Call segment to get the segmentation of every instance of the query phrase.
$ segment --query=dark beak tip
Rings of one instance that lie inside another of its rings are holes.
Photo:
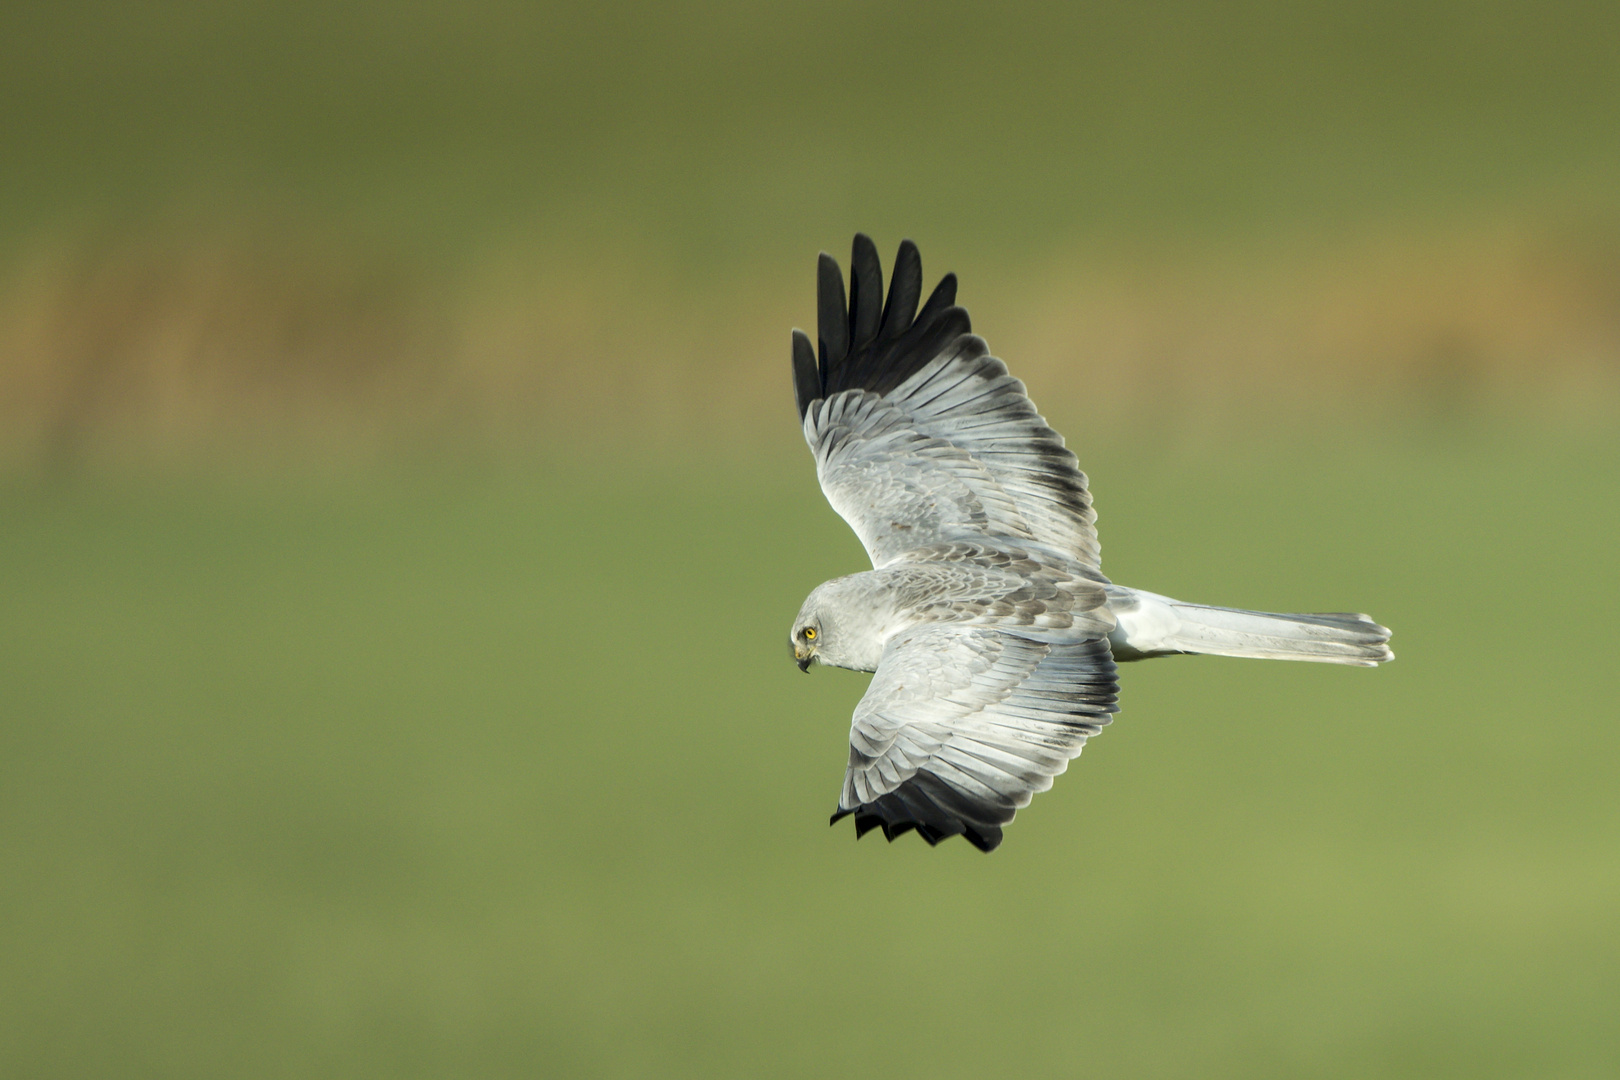
[[[801,672],[808,673],[808,670],[811,663],[811,659],[807,657],[796,661]]]

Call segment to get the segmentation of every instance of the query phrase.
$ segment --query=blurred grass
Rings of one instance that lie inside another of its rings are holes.
[[[841,775],[847,718],[864,678],[792,669],[782,635],[806,590],[862,563],[859,547],[818,498],[808,463],[614,467],[564,459],[534,471],[456,471],[387,480],[84,480],[0,491],[0,686],[0,1074],[20,1076],[828,1076],[860,1070],[966,1076],[1007,1071],[1201,1077],[1612,1076],[1620,1061],[1611,1015],[1620,973],[1620,807],[1614,796],[1613,534],[1620,525],[1620,453],[1612,437],[1504,437],[1492,431],[1416,439],[1368,430],[1250,439],[1217,453],[1087,452],[1102,515],[1105,566],[1116,579],[1195,599],[1281,609],[1368,609],[1395,628],[1399,662],[1375,671],[1186,658],[1127,668],[1122,716],[1016,824],[995,856],[907,839],[890,846],[824,825]]]
[[[844,241],[853,217],[880,233],[932,222],[941,242],[1029,258],[1095,235],[1181,237],[1190,229],[1361,222],[1403,207],[1427,215],[1584,189],[1613,209],[1620,80],[1612,60],[1620,25],[1613,5],[1596,2],[1281,3],[1276,0],[1012,4],[686,4],[336,3],[9,3],[0,19],[0,139],[29,153],[7,155],[0,172],[8,235],[93,207],[116,218],[167,209],[177,195],[202,207],[270,201],[312,208],[449,251],[474,251],[524,225],[573,241],[631,240],[686,267],[771,264],[812,242]]]
[[[0,5],[0,778],[0,1076],[820,1076],[857,1072],[1275,1077],[1614,1076],[1620,892],[1610,539],[1620,524],[1620,7],[1597,3],[801,4],[106,4]],[[791,668],[782,634],[806,591],[863,559],[816,489],[787,411],[786,329],[812,316],[811,256],[861,230],[920,242],[929,278],[955,269],[976,324],[1078,449],[1098,491],[1107,569],[1119,580],[1194,599],[1274,609],[1366,609],[1395,627],[1398,664],[1373,672],[1190,659],[1128,669],[1122,717],[991,856],[827,830],[861,678]]]
[[[746,266],[679,283],[625,255],[559,262],[557,255],[497,257],[461,278],[326,239],[294,223],[263,222],[248,230],[152,232],[116,243],[44,250],[0,288],[0,468],[59,474],[87,468],[230,458],[343,468],[355,463],[468,455],[518,459],[566,446],[692,454],[755,452],[780,440],[788,414],[786,328],[810,323],[814,308],[810,243],[767,271]],[[1620,417],[1620,233],[1583,232],[1570,223],[1515,221],[1444,232],[1381,232],[1319,251],[1289,244],[1038,260],[1002,275],[986,257],[952,259],[949,248],[924,247],[929,279],[955,268],[977,328],[1064,430],[1084,430],[1096,446],[1152,429],[1158,438],[1201,444],[1241,425],[1297,426],[1396,421],[1425,426],[1484,421],[1611,429]]]
[[[1536,411],[1556,423],[1613,423],[1620,401],[1620,18],[1609,3],[1242,3],[940,4],[509,4],[27,3],[0,8],[0,468],[72,468],[88,461],[211,457],[233,448],[321,448],[311,457],[375,457],[452,443],[526,449],[605,427],[670,446],[696,425],[753,448],[768,436],[737,416],[779,415],[783,332],[812,311],[810,258],[819,247],[844,253],[854,229],[920,242],[931,277],[950,268],[994,347],[1053,400],[1092,395],[1123,428],[1173,409],[1217,427],[1257,415]]]

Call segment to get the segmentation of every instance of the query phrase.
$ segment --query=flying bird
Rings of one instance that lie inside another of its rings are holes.
[[[1373,666],[1392,659],[1390,631],[1363,614],[1275,614],[1188,603],[1112,583],[1103,573],[1087,478],[1064,443],[955,303],[957,279],[948,273],[922,304],[922,261],[912,241],[901,242],[885,300],[880,259],[870,237],[854,238],[848,295],[839,264],[823,252],[818,265],[818,349],[800,329],[792,332],[792,366],[797,407],[824,494],[864,544],[874,569],[826,581],[807,597],[790,630],[791,651],[802,671],[814,663],[875,673],[853,716],[847,772],[832,823],[853,815],[857,836],[879,827],[889,840],[913,829],[931,845],[958,834],[986,853],[1000,845],[1004,828],[1118,712],[1117,663],[1176,654],[1207,654]]]

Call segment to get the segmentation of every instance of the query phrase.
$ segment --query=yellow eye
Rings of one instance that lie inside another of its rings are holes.
[[[808,641],[813,641],[817,635],[817,631],[812,627],[806,627],[803,632],[804,638]]]

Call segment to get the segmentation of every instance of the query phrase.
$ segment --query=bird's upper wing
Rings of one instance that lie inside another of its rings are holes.
[[[920,310],[921,262],[914,243],[901,243],[886,304],[878,255],[869,237],[856,235],[847,305],[842,274],[832,257],[821,255],[818,286],[819,357],[802,330],[793,333],[793,368],[798,409],[828,502],[854,529],[877,567],[922,544],[993,536],[1043,545],[1096,570],[1100,557],[1086,477],[1060,435],[1047,425],[1017,381],[972,331],[967,312],[954,304],[956,279],[947,274]]]
[[[1003,826],[1079,754],[1086,739],[1110,722],[1117,707],[1116,671],[1106,638],[1080,642],[1041,642],[989,627],[958,625],[931,626],[896,635],[887,645],[871,684],[854,713],[848,770],[834,822],[853,813],[858,835],[879,826],[889,839],[913,828],[930,843],[961,834],[981,850],[990,851],[1000,843]]]

